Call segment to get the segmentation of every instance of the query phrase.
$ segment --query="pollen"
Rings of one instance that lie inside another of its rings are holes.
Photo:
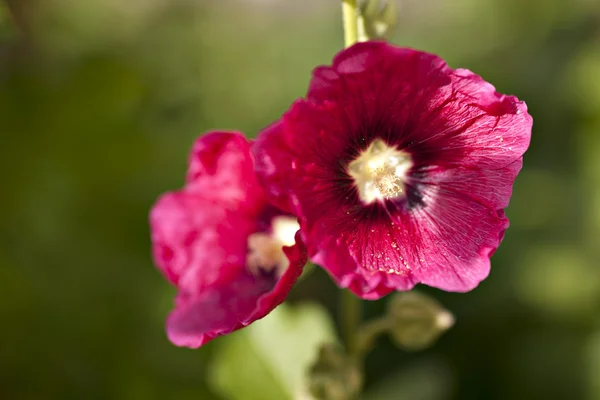
[[[274,273],[278,276],[282,275],[289,265],[289,261],[283,250],[283,246],[293,246],[295,243],[295,234],[300,228],[296,218],[285,216],[279,216],[272,219],[270,232],[257,232],[248,236],[248,251],[246,261],[247,266],[250,272],[257,276],[266,273]]]
[[[405,186],[408,172],[412,166],[412,161],[409,154],[390,146],[381,139],[375,139],[357,158],[348,164],[347,172],[353,179],[358,191],[360,200],[366,204],[370,204],[376,201],[382,201],[406,197]]]

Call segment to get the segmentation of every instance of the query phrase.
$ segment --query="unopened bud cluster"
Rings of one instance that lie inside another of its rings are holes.
[[[362,40],[366,40],[385,37],[389,35],[397,23],[398,10],[397,9],[397,0],[367,0],[362,3],[360,11],[360,17],[359,22]]]
[[[362,376],[357,363],[353,359],[346,355],[340,347],[332,344],[323,344],[320,349],[317,360],[310,370],[309,379],[309,390],[316,400],[345,400],[354,399],[360,391],[362,384]]]
[[[397,293],[391,300],[388,306],[387,316],[389,323],[389,332],[391,337],[398,346],[407,350],[420,350],[433,344],[439,337],[444,332],[454,325],[454,316],[434,299],[421,293],[415,292]]]

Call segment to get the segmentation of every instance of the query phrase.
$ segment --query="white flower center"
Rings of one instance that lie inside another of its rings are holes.
[[[389,146],[382,139],[375,139],[357,158],[348,164],[347,172],[353,178],[358,190],[360,200],[366,204],[370,204],[376,201],[401,198],[405,196],[405,182],[407,177],[407,173],[412,166],[412,161],[409,154]]]
[[[249,235],[248,240],[248,252],[246,262],[247,266],[251,273],[258,276],[263,272],[274,272],[280,277],[289,265],[289,261],[283,250],[283,246],[293,246],[295,243],[295,235],[300,227],[296,218],[287,216],[279,216],[272,219],[271,228],[271,232],[259,232]]]

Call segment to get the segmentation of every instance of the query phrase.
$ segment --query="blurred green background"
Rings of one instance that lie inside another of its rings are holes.
[[[174,293],[151,262],[147,214],[155,198],[162,192],[182,186],[188,151],[195,137],[208,129],[238,129],[252,137],[306,91],[313,66],[328,63],[342,45],[340,10],[336,0],[3,0],[0,4],[0,170],[3,190],[0,199],[0,399],[227,399],[227,394],[211,383],[210,374],[229,338],[218,340],[197,351],[173,347],[166,339],[163,327]],[[600,399],[600,1],[590,0],[401,0],[399,26],[391,41],[440,54],[451,66],[471,69],[495,85],[500,92],[514,94],[526,101],[534,118],[534,137],[507,213],[513,223],[494,258],[491,276],[470,294],[455,294],[424,288],[455,314],[458,323],[432,348],[415,354],[400,351],[385,337],[367,359],[366,392],[374,399]],[[290,302],[318,301],[335,314],[338,291],[323,271],[316,271],[294,288]],[[368,316],[379,315],[387,299],[365,305]],[[233,354],[241,360],[252,357],[241,348]]]

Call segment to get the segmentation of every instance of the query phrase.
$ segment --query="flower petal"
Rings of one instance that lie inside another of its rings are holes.
[[[170,315],[167,321],[167,333],[170,340],[176,345],[197,348],[218,336],[227,334],[239,329],[263,317],[284,301],[293,285],[301,274],[307,257],[304,247],[297,236],[297,244],[284,249],[290,264],[279,280],[274,275],[257,277],[244,270],[240,270],[238,274],[229,282],[209,287],[197,294],[190,294],[184,291],[178,295],[175,309]]]
[[[239,270],[244,269],[247,236],[256,230],[258,223],[254,216],[233,212],[212,200],[207,200],[203,196],[189,190],[183,190],[178,192],[169,193],[161,197],[153,208],[150,216],[154,258],[157,265],[172,283],[190,290],[199,291],[216,282],[229,280],[229,276],[237,274]]]
[[[249,150],[251,145],[249,141],[239,132],[211,132],[202,136],[195,142],[191,153],[189,166],[186,176],[186,189],[201,193],[204,198],[220,201],[239,208],[243,206],[255,211],[264,201],[264,195],[254,172],[254,160]]]
[[[290,264],[279,278],[273,271],[254,276],[246,264],[248,255],[248,241],[251,234],[271,231],[273,218],[286,215],[266,202],[265,195],[256,178],[249,142],[238,133],[215,132],[199,138],[193,150],[185,188],[179,191],[165,194],[157,201],[150,214],[154,259],[159,268],[178,289],[176,304],[167,321],[167,334],[173,343],[181,346],[198,347],[215,337],[241,328],[264,316],[282,302],[301,273],[307,258],[306,250],[298,233],[295,246],[283,248]]]

